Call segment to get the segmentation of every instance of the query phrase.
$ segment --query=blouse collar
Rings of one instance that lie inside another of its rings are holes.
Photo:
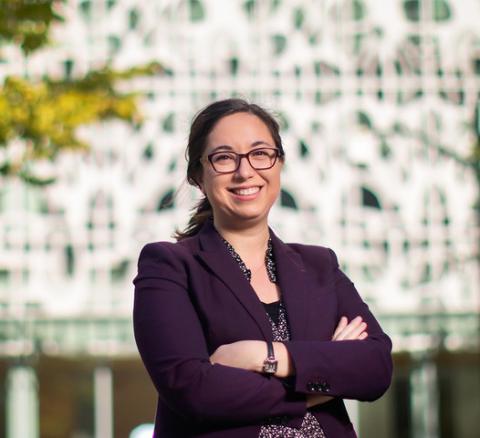
[[[276,266],[274,258],[273,251],[272,239],[269,237],[265,256],[265,264],[267,272],[270,282],[277,283]],[[247,268],[240,256],[235,250],[231,244],[220,235],[223,242],[226,246],[229,253],[237,263],[240,269],[250,283],[251,280],[251,270]]]

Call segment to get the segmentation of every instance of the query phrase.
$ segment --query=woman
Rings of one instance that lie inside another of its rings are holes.
[[[177,234],[177,243],[159,242],[148,244],[142,250],[135,279],[134,330],[139,351],[159,395],[155,428],[155,437],[355,437],[342,399],[375,400],[383,394],[390,384],[392,369],[390,341],[357,293],[352,282],[340,271],[334,251],[323,247],[283,243],[268,226],[268,214],[279,193],[281,171],[285,158],[277,122],[262,108],[239,99],[229,99],[211,104],[198,114],[192,124],[188,145],[188,181],[199,188],[204,196],[185,231]]]

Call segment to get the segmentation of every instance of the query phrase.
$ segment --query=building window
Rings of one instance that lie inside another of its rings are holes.
[[[192,22],[194,22],[201,21],[205,19],[205,9],[202,2],[199,0],[190,0],[189,4],[190,8],[190,18]]]
[[[161,197],[157,207],[157,211],[162,211],[166,210],[173,209],[175,205],[174,202],[174,189],[170,189]]]
[[[290,208],[298,211],[298,207],[296,202],[293,196],[287,191],[283,189],[281,191],[280,199],[280,203],[282,207]]]
[[[370,190],[362,186],[361,191],[361,197],[362,205],[365,207],[369,208],[382,209],[380,202],[377,196]]]

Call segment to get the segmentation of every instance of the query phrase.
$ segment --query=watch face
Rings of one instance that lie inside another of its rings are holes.
[[[264,361],[263,368],[263,372],[265,373],[274,374],[277,370],[277,364],[278,364],[277,360],[271,360],[267,359]]]

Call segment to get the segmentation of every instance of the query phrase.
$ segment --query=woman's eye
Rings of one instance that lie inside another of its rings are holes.
[[[225,161],[234,160],[233,156],[229,154],[219,154],[214,156],[214,162],[218,162]]]
[[[252,155],[255,157],[260,157],[267,156],[269,155],[267,150],[259,149],[260,150],[255,150]]]

